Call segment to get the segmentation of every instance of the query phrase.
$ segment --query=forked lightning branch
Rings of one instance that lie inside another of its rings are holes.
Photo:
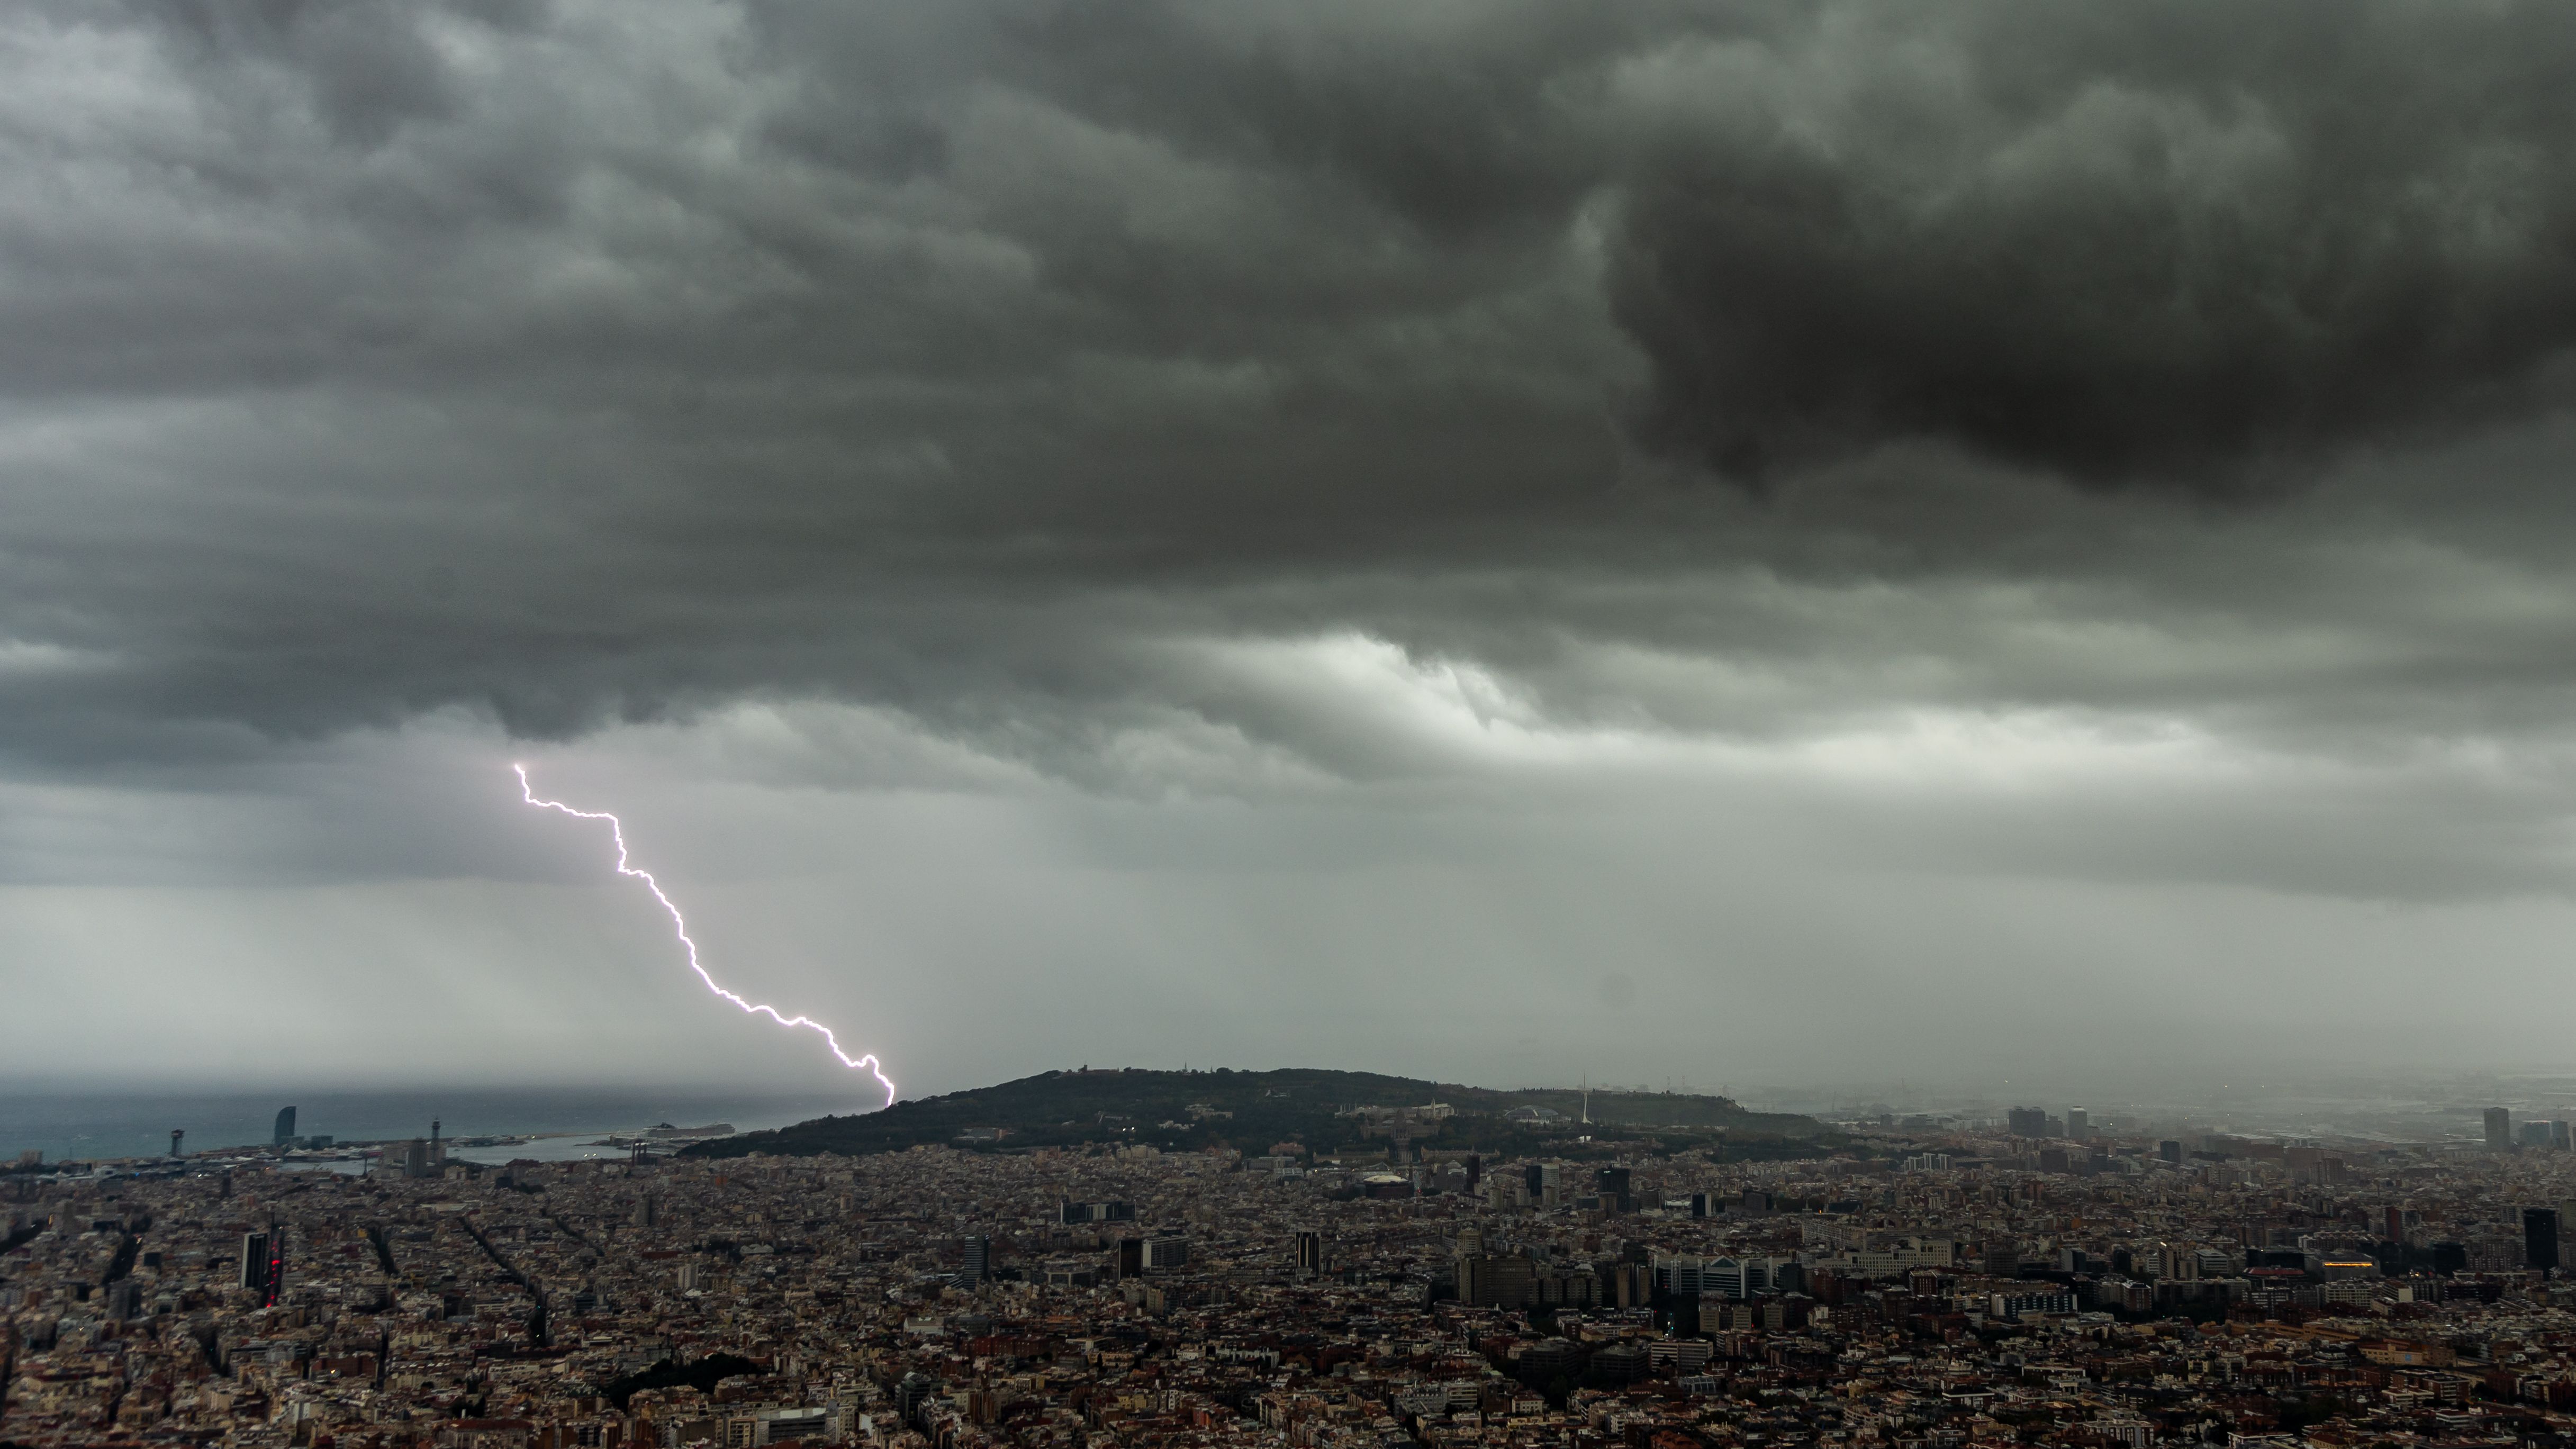
[[[846,1068],[865,1068],[885,1090],[887,1107],[892,1105],[897,1095],[897,1085],[886,1077],[873,1053],[853,1057],[843,1050],[831,1028],[804,1015],[786,1016],[770,1005],[752,1002],[719,984],[701,963],[698,947],[689,934],[684,915],[649,872],[633,866],[618,817],[612,813],[580,810],[562,802],[535,797],[525,765],[513,764],[526,803],[584,820],[604,821],[609,825],[617,854],[615,868],[619,874],[640,881],[672,919],[677,940],[685,949],[687,963],[710,991],[750,1014],[765,1015],[784,1027],[809,1029],[821,1035],[832,1053]]]

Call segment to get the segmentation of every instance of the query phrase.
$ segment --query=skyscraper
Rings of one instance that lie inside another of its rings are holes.
[[[991,1245],[989,1236],[971,1235],[964,1239],[963,1249],[964,1253],[963,1269],[960,1275],[962,1286],[980,1285],[989,1275]]]
[[[2508,1108],[2501,1107],[2490,1107],[2484,1111],[2484,1130],[2486,1145],[2491,1148],[2502,1150],[2510,1147],[2512,1143],[2511,1114]]]
[[[2526,1267],[2543,1272],[2555,1270],[2559,1264],[2558,1215],[2553,1208],[2524,1208],[2522,1216],[2526,1249]]]
[[[274,1122],[272,1146],[285,1147],[296,1137],[297,1107],[290,1105],[281,1109],[276,1115]]]
[[[1319,1230],[1301,1229],[1293,1234],[1293,1248],[1296,1272],[1300,1277],[1309,1278],[1320,1276],[1323,1270],[1323,1236]]]
[[[2089,1137],[2089,1114],[2086,1108],[2078,1105],[2068,1108],[2065,1119],[2067,1136],[2071,1139],[2081,1140]]]
[[[2008,1110],[2007,1119],[2009,1133],[2017,1137],[2034,1138],[2047,1136],[2047,1114],[2043,1108],[2015,1106]]]
[[[282,1288],[284,1272],[284,1229],[273,1225],[269,1231],[245,1233],[239,1271],[238,1286],[256,1291],[260,1306],[271,1306],[276,1303]]]

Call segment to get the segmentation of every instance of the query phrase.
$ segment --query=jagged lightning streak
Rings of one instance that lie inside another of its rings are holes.
[[[804,1015],[788,1017],[769,1005],[753,1003],[716,982],[700,961],[698,947],[688,933],[683,915],[649,872],[632,866],[619,819],[612,813],[579,810],[563,802],[535,797],[525,765],[513,764],[527,805],[558,811],[579,819],[608,822],[617,851],[616,872],[640,881],[671,917],[678,941],[684,946],[689,967],[711,991],[747,1013],[765,1015],[783,1026],[808,1028],[819,1033],[841,1064],[854,1070],[865,1067],[885,1090],[887,1107],[895,1103],[897,1085],[886,1077],[873,1053],[853,1058],[842,1050],[831,1028]]]

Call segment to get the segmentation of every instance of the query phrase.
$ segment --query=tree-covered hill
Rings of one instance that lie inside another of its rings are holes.
[[[1315,1154],[1384,1154],[1393,1130],[1425,1149],[1530,1150],[1583,1135],[1691,1139],[1720,1135],[1747,1145],[1813,1137],[1820,1129],[1810,1118],[1750,1112],[1726,1097],[1677,1093],[1592,1091],[1586,1127],[1584,1094],[1574,1090],[1492,1090],[1368,1073],[1305,1069],[1254,1072],[1086,1069],[1051,1072],[985,1088],[901,1102],[880,1112],[831,1117],[690,1146],[683,1156],[866,1154],[937,1142],[1007,1150],[1092,1143],[1150,1144],[1171,1151],[1230,1145],[1255,1156],[1292,1142]],[[1435,1120],[1418,1113],[1396,1122],[1353,1109],[1417,1108],[1443,1102],[1452,1114]]]

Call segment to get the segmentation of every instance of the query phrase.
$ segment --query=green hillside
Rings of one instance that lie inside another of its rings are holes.
[[[1415,1145],[1434,1150],[1534,1151],[1584,1136],[1630,1140],[1649,1134],[1675,1145],[1721,1137],[1755,1152],[1813,1138],[1822,1129],[1806,1117],[1749,1112],[1729,1098],[1683,1093],[1591,1092],[1591,1126],[1582,1126],[1583,1094],[1573,1090],[1500,1091],[1367,1073],[1304,1069],[1263,1072],[1088,1069],[1052,1072],[984,1088],[902,1102],[881,1112],[830,1117],[688,1147],[682,1156],[865,1154],[939,1143],[1007,1151],[1095,1143],[1143,1143],[1174,1151],[1227,1145],[1260,1156],[1279,1143],[1296,1142],[1315,1154],[1383,1155],[1391,1125],[1351,1110],[1447,1104],[1453,1116],[1401,1124]],[[1557,1113],[1555,1120],[1515,1121],[1506,1115],[1522,1107]]]

